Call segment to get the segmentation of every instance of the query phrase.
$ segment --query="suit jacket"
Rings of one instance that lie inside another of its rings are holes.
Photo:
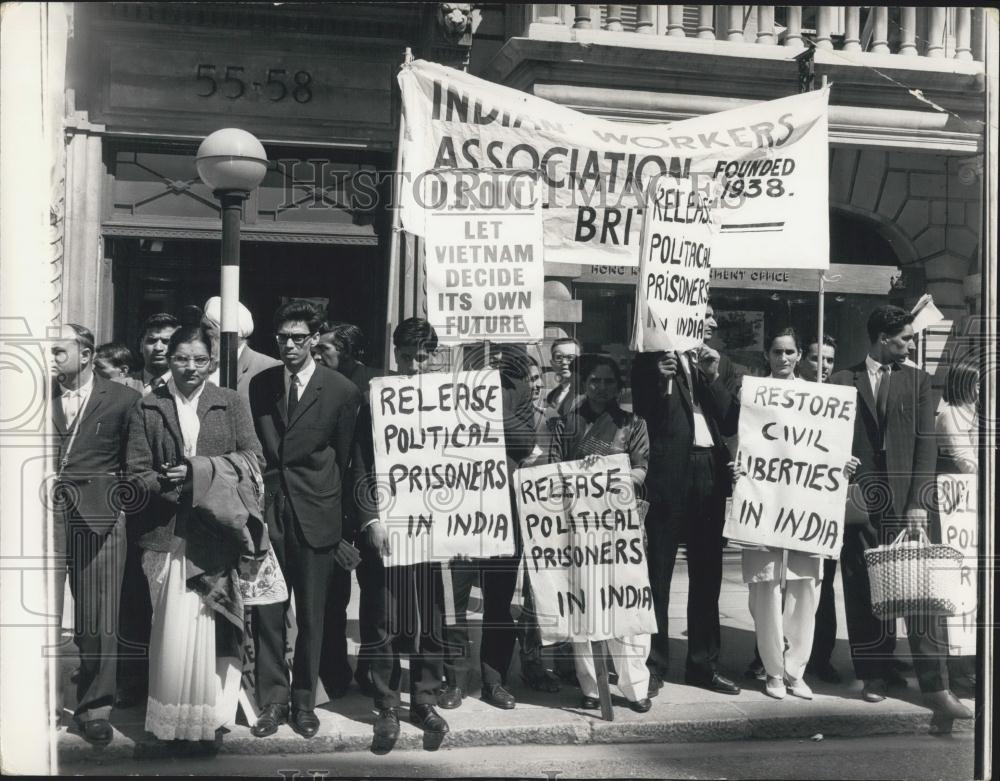
[[[279,360],[254,350],[247,345],[239,355],[237,365],[237,391],[249,404],[249,388],[251,380],[258,374],[267,369],[282,364]]]
[[[548,407],[555,409],[559,416],[565,418],[574,408],[581,395],[578,393],[576,385],[576,377],[574,376],[571,381],[570,388],[560,403],[556,406],[555,402],[561,386],[557,385],[545,395],[545,402]]]
[[[694,442],[694,420],[691,390],[685,373],[681,369],[675,377],[671,394],[664,396],[657,364],[663,353],[642,353],[637,355],[632,368],[633,411],[645,419],[650,439],[650,460],[646,483],[647,497],[651,503],[664,502],[668,509],[681,506],[679,491],[689,483],[690,452]],[[693,367],[694,396],[701,408],[712,436],[713,444],[728,461],[728,453],[723,437],[736,435],[739,411],[738,400],[721,375],[709,383],[700,367]],[[730,480],[722,479],[726,496],[731,489]]]
[[[930,491],[936,467],[937,449],[934,435],[935,409],[932,396],[930,376],[921,370],[905,365],[897,367],[891,374],[887,407],[884,445],[886,465],[884,474],[876,463],[879,439],[879,428],[874,399],[865,362],[834,373],[830,379],[830,383],[856,387],[860,401],[856,417],[852,452],[861,462],[855,477],[868,501],[870,511],[880,515],[889,511],[898,518],[910,509],[930,509]],[[886,502],[886,487],[891,493],[891,502]],[[864,488],[874,482],[881,487]]]
[[[125,463],[125,452],[130,410],[140,397],[137,391],[95,375],[91,394],[85,407],[79,412],[74,426],[68,426],[62,411],[61,386],[53,380],[52,399],[52,414],[57,450],[56,508],[83,519],[94,531],[106,531],[113,527],[124,505],[129,503],[132,492],[122,481]],[[73,427],[77,429],[75,439],[72,435]]]
[[[141,399],[132,411],[127,450],[128,457],[127,470],[139,483],[139,488],[148,499],[144,507],[129,518],[130,536],[138,538],[140,546],[149,550],[170,551],[174,536],[186,536],[185,529],[177,527],[178,508],[182,498],[180,490],[160,482],[160,468],[167,463],[177,465],[185,462],[183,441],[175,402],[168,387],[162,386]],[[255,434],[248,404],[234,391],[206,382],[197,405],[200,426],[195,455],[210,457],[239,452],[263,465],[262,447]]]
[[[280,487],[293,510],[307,543],[314,548],[332,546],[342,538],[342,495],[346,472],[349,466],[357,414],[362,397],[355,384],[339,373],[318,364],[290,419],[286,415],[287,403],[284,384],[284,366],[280,365],[264,370],[252,379],[250,385],[250,404],[256,431],[262,445],[266,462],[265,489],[269,506]]]

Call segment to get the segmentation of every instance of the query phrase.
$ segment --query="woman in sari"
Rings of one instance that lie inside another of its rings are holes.
[[[145,509],[131,521],[139,525],[139,544],[143,551],[143,569],[149,581],[153,614],[149,651],[149,689],[145,725],[160,740],[213,741],[217,731],[235,718],[241,675],[240,650],[243,628],[243,608],[236,573],[241,554],[256,554],[268,538],[260,521],[258,489],[262,452],[246,402],[234,391],[220,388],[205,381],[213,367],[211,337],[201,326],[182,327],[171,336],[167,352],[171,375],[169,381],[141,400],[133,411],[128,442],[128,467],[150,499]],[[227,463],[236,477],[219,487]],[[243,490],[221,494],[221,489],[238,487]],[[230,456],[225,464],[211,457]]]
[[[798,551],[770,547],[758,548],[745,547],[742,552],[742,576],[749,589],[749,606],[754,622],[758,651],[766,673],[765,694],[781,700],[787,692],[804,699],[812,699],[814,693],[802,677],[811,652],[815,624],[815,616],[822,573],[822,557]],[[794,329],[786,328],[770,336],[765,343],[769,377],[786,381],[801,381],[795,372],[802,355],[799,339]],[[845,466],[844,473],[849,479],[857,467],[858,461],[853,456]]]
[[[621,371],[616,361],[608,355],[585,354],[576,359],[574,369],[583,387],[584,395],[567,415],[559,441],[559,460],[590,459],[605,455],[626,454],[629,458],[633,491],[637,497],[646,476],[650,448],[646,423],[641,417],[622,410],[617,403],[622,385]],[[648,695],[649,672],[646,663],[650,645],[650,634],[644,633],[608,639],[607,644],[618,674],[618,686],[629,702],[630,707],[637,712],[647,712],[652,705]],[[584,709],[600,708],[594,662],[589,642],[574,642],[574,656],[577,676],[583,696],[582,705]]]

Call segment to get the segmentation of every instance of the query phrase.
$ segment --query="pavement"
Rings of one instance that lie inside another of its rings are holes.
[[[861,682],[853,680],[838,576],[838,640],[832,663],[845,677],[845,684],[832,685],[810,680],[816,697],[811,702],[788,696],[779,702],[764,695],[761,683],[741,678],[753,655],[754,637],[738,556],[727,554],[720,608],[722,627],[721,671],[745,687],[739,696],[723,695],[683,684],[684,638],[687,577],[686,563],[678,559],[670,609],[671,673],[647,714],[631,712],[615,686],[611,687],[615,707],[613,721],[604,721],[598,712],[580,710],[580,690],[566,683],[558,694],[534,693],[521,680],[516,657],[509,677],[510,689],[517,699],[516,709],[503,711],[478,699],[478,664],[469,695],[458,710],[441,711],[451,728],[440,747],[444,749],[528,744],[567,745],[626,743],[704,743],[758,739],[939,734],[973,731],[974,721],[941,721],[922,705],[915,678],[910,673],[909,686],[878,704],[869,704],[860,699]],[[307,741],[285,726],[268,739],[254,739],[245,723],[232,727],[217,747],[218,753],[237,755],[283,755],[370,751],[375,710],[353,685],[346,696],[330,703],[322,692],[316,709],[322,725],[317,736]],[[63,763],[91,760],[169,758],[189,751],[188,747],[162,743],[143,730],[144,708],[117,709],[111,718],[116,733],[110,745],[102,748],[91,746],[72,728],[58,727],[58,756]],[[438,746],[424,743],[424,733],[408,723],[406,677],[404,672],[400,736],[394,751],[434,749]],[[349,615],[350,652],[357,650],[357,589],[355,585]],[[69,675],[76,661],[66,656],[61,666],[67,708],[72,706]],[[474,659],[478,658],[479,613],[472,613],[469,607]],[[901,625],[896,653],[907,662],[908,648]],[[71,722],[69,711],[64,711],[63,724]]]

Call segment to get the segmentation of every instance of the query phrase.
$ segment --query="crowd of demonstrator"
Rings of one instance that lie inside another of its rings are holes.
[[[452,561],[444,578],[440,563],[384,567],[391,540],[378,515],[369,383],[376,374],[364,364],[364,338],[357,325],[327,322],[310,303],[294,301],[279,308],[272,320],[279,361],[247,346],[254,320],[241,305],[236,390],[219,387],[219,299],[194,313],[153,315],[143,324],[139,368],[124,344],[96,345],[88,328],[67,323],[53,347],[52,418],[57,441],[57,549],[74,597],[74,637],[80,653],[74,723],[87,739],[99,745],[112,740],[111,709],[146,704],[146,729],[162,740],[213,741],[236,716],[246,647],[253,646],[257,716],[251,733],[264,739],[285,722],[307,739],[318,733],[317,684],[335,701],[355,682],[375,703],[374,743],[388,751],[398,736],[402,655],[409,659],[409,720],[427,732],[442,735],[450,729],[439,711],[459,708],[473,683],[467,613],[473,584],[482,590],[481,699],[501,709],[516,707],[507,678],[516,645],[522,678],[531,689],[547,692],[578,685],[584,709],[600,708],[594,662],[588,643],[557,646],[548,665],[529,586],[517,583],[520,547],[514,557]],[[628,454],[635,489],[649,504],[645,517],[647,559],[658,633],[614,638],[608,645],[616,685],[633,710],[647,712],[669,672],[668,616],[672,574],[679,547],[686,548],[688,578],[686,684],[736,696],[742,690],[719,669],[724,510],[735,476],[726,438],[737,434],[741,379],[731,360],[713,349],[636,355],[632,370],[632,411],[618,405],[624,382],[618,362],[606,355],[582,354],[577,341],[565,337],[550,344],[555,386],[546,391],[542,369],[521,346],[505,346],[489,357],[501,377],[508,468],[615,453]],[[978,366],[966,359],[951,367],[940,408],[933,407],[930,377],[906,359],[913,342],[912,314],[883,305],[868,319],[869,351],[852,366],[834,373],[836,343],[803,340],[790,328],[766,337],[766,374],[787,382],[821,381],[857,387],[859,401],[852,457],[844,468],[878,505],[862,508],[862,522],[848,525],[841,561],[851,658],[866,701],[878,702],[893,688],[906,686],[907,665],[895,656],[894,624],[873,616],[863,552],[907,527],[936,532],[926,484],[936,473],[977,471]],[[842,679],[830,662],[836,635],[834,583],[838,562],[793,551],[745,548],[741,564],[756,632],[757,654],[746,673],[772,697],[813,697],[807,677],[834,684]],[[951,718],[972,717],[956,696],[974,696],[974,659],[948,656],[942,629],[929,616],[906,619],[913,668],[929,707]],[[437,336],[427,321],[413,317],[400,323],[391,336],[399,374],[418,374],[439,368]],[[293,598],[248,608],[238,582],[248,564],[276,559]],[[348,658],[346,614],[354,569],[360,589],[360,648],[353,671]],[[511,610],[517,585],[524,585],[521,611]],[[295,633],[290,666],[285,652],[291,626]],[[716,326],[709,306],[705,340]]]

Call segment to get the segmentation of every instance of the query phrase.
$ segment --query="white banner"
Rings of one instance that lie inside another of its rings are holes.
[[[599,457],[594,464],[586,468],[583,461],[564,462],[521,469],[515,472],[515,491],[523,544],[523,557],[544,644],[567,641],[603,640],[657,632],[643,541],[643,525],[636,508],[627,454]]]
[[[960,614],[946,619],[949,653],[953,655],[976,655],[976,630],[978,595],[978,499],[977,474],[938,474],[936,484],[937,510],[939,514],[941,530],[941,542],[960,551],[964,557],[961,567],[960,592],[956,595]]]
[[[431,561],[443,561],[459,556],[474,558],[514,554],[514,531],[511,511],[503,423],[502,396],[498,371],[482,370],[477,372],[437,373],[376,378],[370,383],[379,517],[388,527],[392,551],[386,565],[403,565]]]
[[[437,64],[419,60],[403,67],[399,75],[405,124],[401,201],[403,228],[422,236],[425,226],[422,179],[442,169],[539,171],[543,195],[545,260],[594,265],[638,266],[642,208],[650,178],[663,173],[694,177],[697,188],[712,196],[720,230],[712,260],[716,268],[827,268],[829,264],[828,187],[828,88],[668,124],[613,123]]]
[[[848,482],[843,470],[851,455],[858,393],[853,387],[746,376],[742,384],[737,461],[746,473],[734,486],[731,510],[722,534],[732,541],[807,552],[827,557],[838,557],[842,546]]]
[[[443,208],[427,211],[426,250],[428,318],[443,344],[479,342],[540,342],[544,336],[544,278],[540,200],[535,196],[534,177],[501,175],[471,183],[455,172],[442,172],[442,176],[426,184],[427,201],[443,201]]]
[[[631,349],[640,352],[664,350],[684,352],[702,345],[704,338],[705,314],[709,296],[712,249],[716,231],[711,210],[700,192],[694,188],[690,179],[667,176],[658,178],[650,190],[645,210]]]

